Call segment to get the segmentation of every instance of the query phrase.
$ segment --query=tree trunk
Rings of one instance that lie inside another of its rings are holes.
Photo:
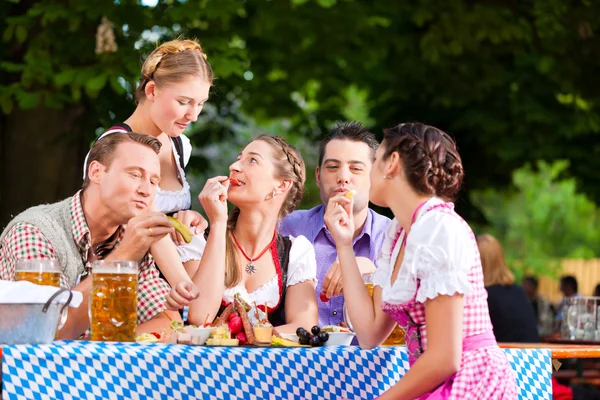
[[[30,110],[20,110],[15,108],[10,114],[2,118],[0,146],[0,227],[4,227],[14,216],[29,207],[40,204],[54,202],[72,195],[81,187],[82,179],[83,160],[88,146],[81,125],[84,107],[79,106],[68,106],[62,109],[52,109],[41,107]]]

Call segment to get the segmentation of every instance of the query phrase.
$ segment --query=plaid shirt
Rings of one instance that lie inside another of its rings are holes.
[[[37,259],[41,258],[56,259],[56,255],[49,241],[36,226],[25,223],[19,223],[12,227],[0,245],[0,280],[12,280],[14,276],[15,264],[18,259]],[[148,252],[139,264],[138,281],[138,323],[144,323],[154,318],[165,309],[164,305],[165,299],[170,291],[170,287],[167,282],[160,278],[152,256]],[[91,270],[91,264],[87,259],[92,253],[91,235],[83,211],[81,200],[81,190],[71,198],[70,207],[72,237],[80,251],[86,273]],[[125,232],[124,226],[119,226],[114,247],[118,246]],[[61,286],[70,287],[65,275],[61,273]]]

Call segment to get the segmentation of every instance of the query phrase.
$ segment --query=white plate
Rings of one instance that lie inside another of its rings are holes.
[[[280,333],[281,337],[285,339],[297,342],[299,342],[299,338],[296,334]]]
[[[328,346],[333,346],[338,345],[343,346],[347,346],[351,345],[351,343],[355,336],[354,332],[335,332],[329,333],[329,337],[328,341],[323,345]]]
[[[204,327],[192,328],[188,326],[185,329],[185,333],[189,334],[192,338],[192,343],[196,345],[204,345],[209,337],[211,332],[213,332],[217,327],[210,327],[202,328]]]

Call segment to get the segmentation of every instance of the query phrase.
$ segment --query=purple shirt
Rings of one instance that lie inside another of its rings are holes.
[[[337,325],[343,321],[343,315],[344,295],[331,298],[326,304],[320,300],[319,296],[321,292],[324,278],[330,267],[337,258],[335,242],[325,225],[324,218],[324,206],[320,205],[309,210],[298,210],[293,212],[282,221],[279,234],[296,236],[303,235],[313,244],[316,255],[318,284],[316,290],[319,312],[319,326],[330,325]],[[375,263],[383,242],[390,219],[377,213],[369,208],[366,220],[361,233],[353,240],[354,255],[368,258]]]

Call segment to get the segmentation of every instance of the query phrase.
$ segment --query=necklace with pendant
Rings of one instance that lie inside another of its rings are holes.
[[[252,275],[257,272],[256,266],[254,262],[261,258],[267,251],[276,241],[276,230],[271,241],[258,255],[254,257],[250,257],[244,250],[237,239],[234,233],[232,231],[231,234],[234,242],[241,252],[245,258],[249,261],[246,266],[245,270],[247,274]]]

